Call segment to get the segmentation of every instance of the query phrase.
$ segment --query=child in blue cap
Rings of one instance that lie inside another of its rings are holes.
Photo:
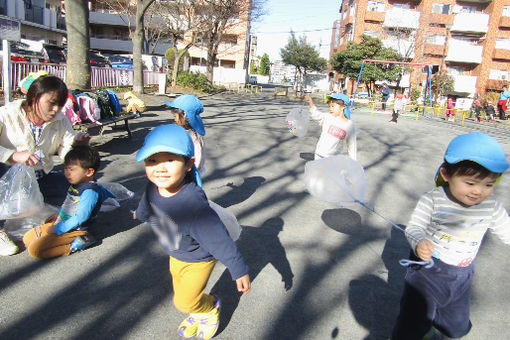
[[[407,272],[403,294],[400,305],[400,313],[393,331],[392,340],[422,339],[427,333],[435,333],[434,328],[451,338],[458,338],[467,334],[471,328],[469,316],[472,280],[474,273],[473,263],[487,229],[490,229],[506,243],[510,245],[510,219],[503,205],[492,196],[494,187],[509,166],[502,148],[494,138],[480,132],[473,132],[455,137],[450,143],[445,153],[444,160],[436,175],[436,188],[422,195],[411,217],[406,230],[406,235],[413,251],[410,256],[411,264]],[[423,262],[433,260],[433,266],[422,266]]]
[[[322,131],[316,146],[315,153],[315,159],[330,157],[341,153],[344,140],[346,143],[349,157],[356,161],[357,146],[356,145],[356,135],[354,125],[350,118],[349,99],[344,93],[335,93],[326,97],[326,103],[329,103],[329,113],[324,113],[319,111],[314,104],[312,98],[308,95],[304,97],[305,101],[309,104],[312,119],[317,120],[322,127]]]
[[[175,123],[186,129],[192,138],[195,150],[195,163],[200,174],[204,175],[206,171],[205,166],[205,159],[206,157],[204,135],[205,137],[205,129],[200,115],[204,109],[202,102],[196,97],[192,95],[181,95],[172,102],[168,101],[163,102],[168,106],[171,107],[171,111],[174,115]]]
[[[217,260],[223,263],[229,270],[237,285],[237,289],[245,295],[249,292],[251,285],[247,266],[237,248],[219,217],[210,206],[206,195],[202,189],[200,175],[194,164],[194,147],[191,138],[184,128],[173,124],[155,127],[146,137],[143,145],[136,155],[136,161],[145,161],[145,170],[149,181],[133,217],[142,221],[150,221],[152,228],[165,252],[170,256],[170,268],[174,292],[174,304],[177,309],[190,315],[178,326],[178,335],[187,338],[196,336],[200,339],[210,339],[216,332],[219,324],[220,302],[218,297],[204,293],[206,285]]]

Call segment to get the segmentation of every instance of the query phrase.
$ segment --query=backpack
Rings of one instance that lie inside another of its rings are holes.
[[[99,89],[101,90],[97,90],[93,91],[94,93],[97,97],[97,102],[101,111],[101,117],[102,119],[115,117],[115,115],[112,102],[111,101],[110,97],[107,91],[103,89]]]
[[[113,90],[108,89],[106,90],[110,98],[113,108],[114,112],[116,116],[119,115],[122,109],[122,108],[117,95],[116,94]]]

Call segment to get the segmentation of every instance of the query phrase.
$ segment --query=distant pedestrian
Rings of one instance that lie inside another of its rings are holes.
[[[404,102],[404,94],[398,94],[395,98],[393,108],[392,119],[389,121],[392,122],[397,123],[397,120],[399,115],[403,108]]]
[[[144,161],[147,177],[149,181],[133,217],[142,221],[150,221],[152,228],[165,252],[170,256],[170,269],[174,293],[173,298],[175,307],[182,312],[189,314],[178,327],[178,334],[186,338],[211,339],[218,329],[221,304],[219,297],[204,292],[213,268],[218,260],[228,268],[232,277],[236,282],[238,291],[247,294],[250,290],[251,285],[247,266],[223,223],[217,214],[210,206],[205,193],[202,189],[200,175],[194,164],[194,148],[191,138],[184,128],[174,124],[158,126],[147,135],[143,145],[136,155],[137,161]]]
[[[485,118],[488,122],[489,120],[493,122],[495,121],[495,111],[494,106],[492,101],[489,101],[485,107],[484,109],[486,114]]]
[[[171,111],[174,115],[175,122],[182,127],[185,128],[192,138],[195,150],[195,163],[200,174],[204,175],[206,171],[205,164],[206,153],[204,135],[205,137],[205,129],[200,115],[204,110],[202,102],[196,97],[192,95],[181,95],[171,102],[169,101],[164,101],[165,105],[171,107]]]
[[[480,115],[482,108],[481,102],[479,98],[476,98],[473,102],[473,109],[475,113],[475,117],[478,123],[479,122],[481,121]]]
[[[453,121],[453,119],[455,116],[455,103],[452,97],[449,97],[447,101],[446,120],[449,121]]]
[[[480,132],[473,132],[455,137],[449,144],[444,157],[444,162],[440,167],[436,176],[436,188],[422,195],[412,215],[405,231],[408,241],[411,245],[410,264],[406,274],[403,294],[400,304],[400,314],[395,325],[391,339],[396,340],[423,339],[428,332],[432,335],[436,329],[450,338],[460,338],[471,330],[470,313],[471,288],[474,272],[473,262],[479,250],[484,235],[489,228],[505,242],[510,245],[510,218],[503,205],[492,196],[494,187],[509,166],[503,149],[494,138]],[[431,267],[425,266],[432,258],[434,263]]]
[[[506,118],[506,112],[508,104],[508,102],[510,98],[510,92],[507,85],[504,85],[501,93],[500,94],[499,100],[497,104],[497,107],[499,115],[499,119],[501,120],[505,120]]]
[[[382,111],[386,111],[386,102],[388,101],[390,94],[390,90],[387,83],[385,81],[383,84],[383,88],[381,89],[382,99]]]
[[[312,98],[308,95],[304,97],[305,101],[309,104],[311,118],[318,121],[322,127],[322,131],[316,146],[315,153],[315,159],[318,159],[333,156],[341,153],[344,140],[346,143],[349,157],[356,160],[357,147],[356,142],[356,135],[354,125],[350,117],[350,111],[349,107],[350,103],[349,99],[344,93],[335,93],[326,97],[326,103],[329,103],[329,113],[324,113],[319,111],[314,104]]]

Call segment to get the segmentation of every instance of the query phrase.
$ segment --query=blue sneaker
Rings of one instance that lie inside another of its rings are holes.
[[[92,245],[97,242],[95,238],[89,234],[81,236],[77,236],[70,245],[70,249],[71,253],[73,253],[77,251],[82,250]]]

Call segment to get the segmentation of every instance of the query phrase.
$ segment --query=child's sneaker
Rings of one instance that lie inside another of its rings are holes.
[[[92,236],[89,234],[81,236],[78,236],[74,239],[70,245],[70,249],[71,253],[84,249],[90,246],[95,243],[96,243],[96,239]]]
[[[212,338],[215,334],[218,328],[219,324],[219,317],[220,313],[221,303],[220,299],[216,296],[216,301],[213,307],[213,310],[207,313],[203,313],[199,324],[197,333],[198,339],[202,340],[206,340]]]
[[[18,247],[17,246],[8,236],[3,230],[0,230],[0,256],[7,256],[14,255],[18,251]]]
[[[197,332],[200,320],[200,314],[190,314],[186,319],[182,321],[178,328],[178,334],[182,337],[187,338],[191,338],[195,336]]]

